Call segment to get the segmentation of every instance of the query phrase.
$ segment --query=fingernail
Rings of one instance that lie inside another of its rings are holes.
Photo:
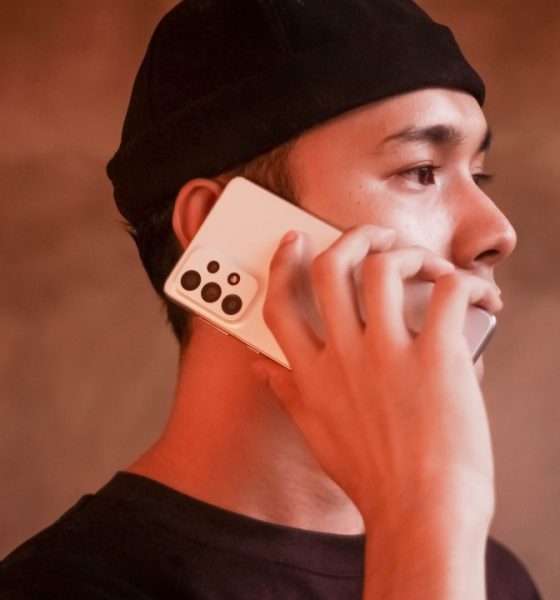
[[[279,245],[279,246],[283,246],[288,244],[294,241],[298,238],[298,232],[294,231],[288,231],[281,239]]]

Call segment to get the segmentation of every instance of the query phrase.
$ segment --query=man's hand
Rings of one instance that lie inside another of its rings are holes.
[[[467,344],[462,332],[468,304],[476,304],[496,313],[502,306],[493,284],[455,269],[452,264],[424,249],[416,247],[393,249],[394,232],[373,226],[361,226],[344,233],[329,249],[308,264],[305,258],[305,237],[292,233],[285,237],[272,261],[264,316],[292,367],[292,372],[266,359],[256,365],[265,375],[271,388],[301,430],[325,472],[343,488],[363,515],[368,538],[365,598],[484,598],[484,545],[494,505],[493,464],[486,412]],[[409,332],[403,320],[403,281],[414,276],[436,282],[423,329],[416,337]],[[298,291],[309,271],[323,326],[325,340],[319,339],[302,313]],[[362,266],[363,297],[366,314],[365,324],[359,314],[353,271]]]

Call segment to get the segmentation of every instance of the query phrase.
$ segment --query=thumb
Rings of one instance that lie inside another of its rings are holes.
[[[277,397],[288,412],[292,413],[296,408],[298,404],[299,392],[294,380],[293,373],[288,369],[269,359],[260,359],[251,364],[253,369],[261,380],[267,383],[274,395]]]

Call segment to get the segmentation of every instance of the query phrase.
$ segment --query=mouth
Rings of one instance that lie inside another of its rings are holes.
[[[496,315],[503,310],[504,304],[502,297],[502,290],[497,284],[492,276],[487,278],[482,276],[482,278],[489,283],[492,287],[497,297],[498,301],[498,305],[492,300],[491,304],[486,309],[491,315]]]
[[[483,307],[488,312],[492,314],[498,314],[503,308],[503,304],[502,291],[494,279],[495,274],[492,269],[487,269],[481,266],[481,268],[470,270],[461,268],[457,268],[457,271],[464,273],[471,276],[475,276],[491,286],[496,295],[499,300],[499,306],[495,306],[496,303],[492,301],[490,306]]]

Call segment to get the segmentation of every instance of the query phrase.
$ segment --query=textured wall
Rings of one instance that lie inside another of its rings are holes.
[[[121,229],[103,168],[116,145],[132,79],[156,19],[175,2],[160,0],[3,0],[0,4],[0,254],[0,483],[0,555],[51,521],[83,493],[98,488],[116,469],[125,467],[161,431],[174,387],[175,344],[164,326],[161,311],[138,264],[133,246]],[[560,478],[558,466],[560,410],[558,401],[560,340],[559,219],[555,201],[560,189],[560,76],[560,6],[552,0],[425,0],[421,3],[437,18],[451,25],[470,59],[489,83],[487,113],[496,137],[488,167],[499,175],[491,192],[518,229],[520,246],[498,277],[508,305],[487,355],[486,396],[493,430],[497,469],[498,509],[493,530],[527,562],[547,598],[560,598],[556,559],[560,552]]]

